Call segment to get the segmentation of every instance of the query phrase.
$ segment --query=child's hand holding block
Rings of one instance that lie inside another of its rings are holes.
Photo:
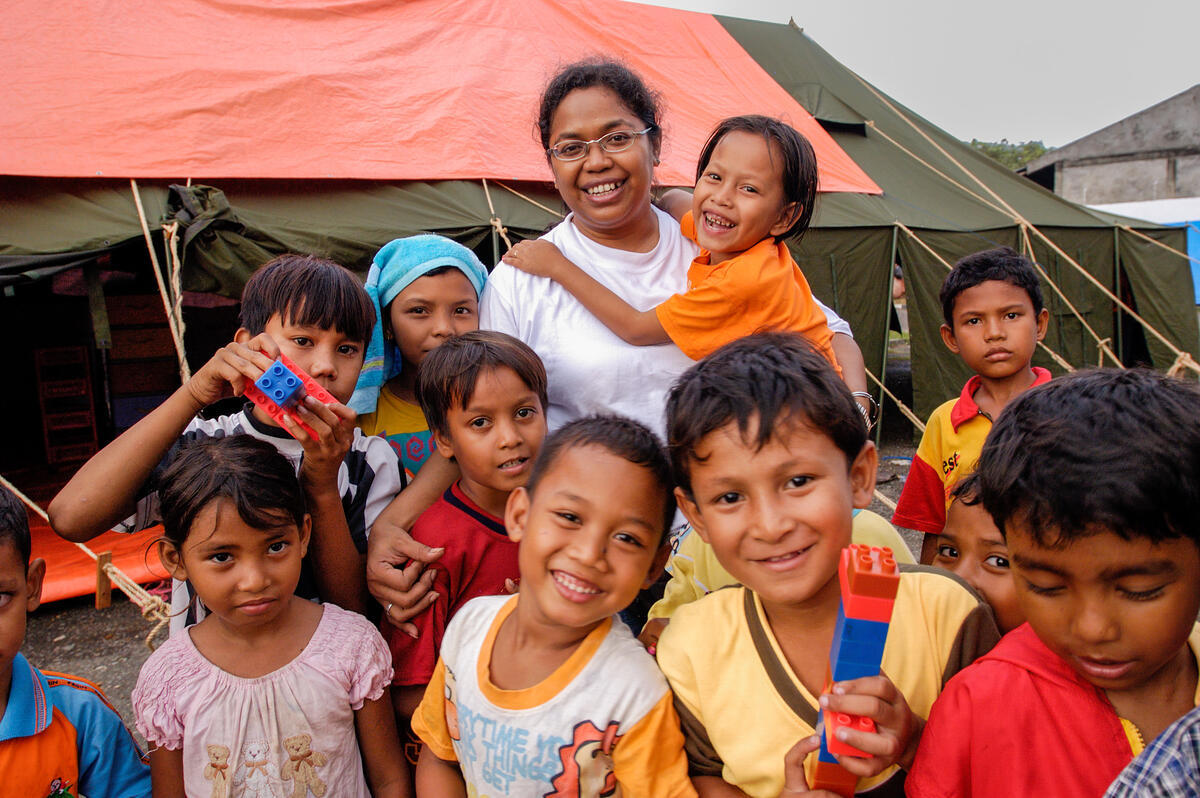
[[[289,429],[281,422],[284,414],[315,440],[320,440],[319,435],[290,411],[301,403],[306,396],[311,396],[324,404],[337,403],[336,399],[285,356],[281,355],[272,365],[253,385],[246,388],[244,395],[265,411],[284,429]]]

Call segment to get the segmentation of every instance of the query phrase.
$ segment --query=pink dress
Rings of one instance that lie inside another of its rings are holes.
[[[172,636],[145,662],[132,697],[137,727],[152,746],[183,751],[185,793],[190,798],[303,798],[308,794],[330,798],[345,796],[369,798],[354,725],[354,711],[382,695],[392,676],[390,653],[377,629],[359,615],[326,603],[321,619],[307,646],[295,660],[267,675],[249,680],[218,669],[199,652],[186,632]]]

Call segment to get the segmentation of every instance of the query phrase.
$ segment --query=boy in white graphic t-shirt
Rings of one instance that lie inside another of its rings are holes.
[[[525,795],[613,795],[694,796],[671,692],[654,662],[616,615],[661,571],[668,552],[663,536],[674,515],[667,460],[657,439],[638,422],[603,415],[571,422],[546,439],[526,488],[518,488],[510,497],[505,518],[509,536],[519,542],[520,589],[517,596],[476,598],[461,609],[447,628],[435,672],[411,724],[424,743],[417,769],[417,790],[426,794]]]

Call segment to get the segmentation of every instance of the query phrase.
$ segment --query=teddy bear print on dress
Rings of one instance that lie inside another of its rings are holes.
[[[211,798],[227,798],[229,782],[228,762],[230,754],[229,748],[222,745],[208,744],[206,748],[209,760],[208,764],[204,767],[203,778],[213,782]]]
[[[281,775],[284,781],[291,779],[293,783],[292,798],[304,798],[309,791],[317,798],[324,796],[327,786],[318,775],[316,769],[325,766],[328,761],[326,755],[311,750],[312,735],[303,733],[286,738],[283,744],[289,759],[282,764]]]
[[[282,785],[279,779],[274,775],[275,767],[270,760],[271,746],[266,740],[258,739],[246,742],[242,749],[241,762],[234,780],[234,786],[239,788],[239,798],[278,798],[279,794],[277,787]]]

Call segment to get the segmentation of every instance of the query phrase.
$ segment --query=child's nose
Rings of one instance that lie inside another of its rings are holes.
[[[606,533],[584,529],[572,537],[571,553],[577,562],[596,568],[604,568],[608,539]]]
[[[754,509],[753,516],[754,528],[761,539],[770,542],[776,541],[783,537],[793,526],[791,518],[778,503],[764,500],[754,502]]]
[[[1073,613],[1073,626],[1075,635],[1084,642],[1091,643],[1101,643],[1114,641],[1119,638],[1119,627],[1113,616],[1101,601],[1087,601],[1078,606]]]
[[[503,447],[513,447],[519,445],[522,439],[517,429],[516,425],[512,419],[501,418],[497,422],[498,444]]]
[[[241,591],[248,593],[255,593],[264,589],[270,581],[266,571],[259,563],[251,562],[243,562],[239,572],[238,586]]]
[[[455,331],[451,314],[447,312],[434,313],[432,334],[435,336],[445,338],[453,337]]]

